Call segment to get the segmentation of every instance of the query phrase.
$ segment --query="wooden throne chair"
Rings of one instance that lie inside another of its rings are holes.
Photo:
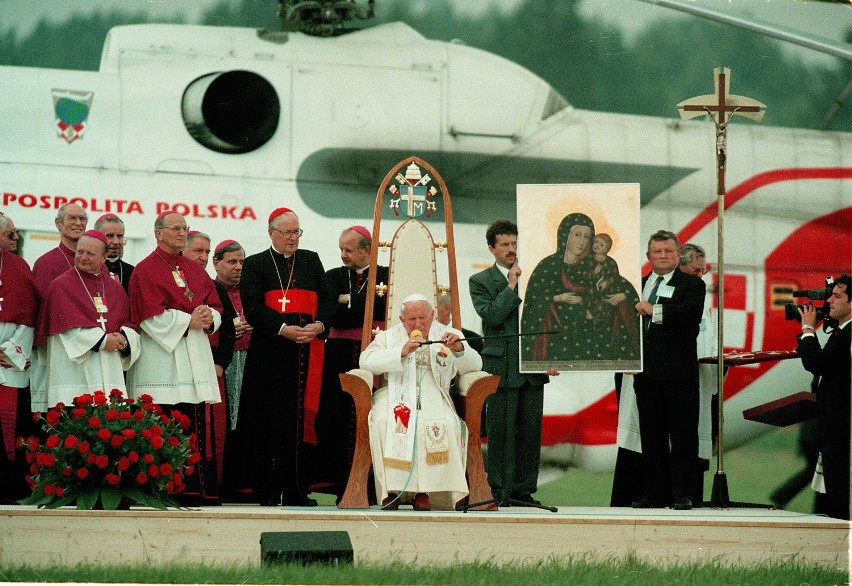
[[[388,255],[389,283],[376,283],[376,270],[370,270],[364,322],[362,336],[362,348],[366,348],[378,331],[373,331],[374,306],[377,297],[386,297],[385,327],[390,328],[398,322],[402,300],[415,292],[425,295],[436,309],[439,295],[449,293],[451,300],[452,327],[461,330],[452,215],[449,192],[443,180],[436,170],[423,160],[412,156],[403,160],[388,172],[378,190],[375,205],[370,266],[385,264],[379,256],[380,251]],[[467,455],[468,502],[475,503],[492,500],[492,495],[485,473],[480,443],[481,414],[485,399],[496,390],[500,377],[480,371],[457,377],[452,391],[457,413],[467,424],[469,437]],[[353,397],[356,414],[356,439],[354,455],[347,485],[338,508],[369,508],[368,481],[372,468],[369,439],[368,416],[371,408],[374,377],[370,371],[356,369],[339,375],[342,388]],[[445,234],[446,241],[435,242],[432,232]],[[382,240],[382,229],[387,233],[394,229],[390,241]],[[497,510],[495,503],[476,508],[480,510]]]

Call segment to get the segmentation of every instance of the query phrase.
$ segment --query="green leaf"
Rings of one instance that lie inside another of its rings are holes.
[[[100,491],[100,499],[104,510],[116,510],[120,503],[123,495],[122,490],[110,488],[105,488]]]
[[[138,491],[134,491],[134,496],[130,497],[137,502],[144,505],[160,510],[166,510],[167,506],[165,499],[168,497],[162,496],[158,496]]]
[[[45,495],[41,487],[37,487],[30,496],[20,500],[18,502],[23,505],[33,505],[40,506],[50,502],[54,497],[52,497]]]
[[[78,495],[77,500],[77,509],[86,510],[90,510],[94,508],[100,494],[100,490],[95,489],[86,491]]]
[[[72,493],[54,501],[46,505],[45,508],[49,509],[53,509],[72,504],[76,500],[78,496],[76,493]]]

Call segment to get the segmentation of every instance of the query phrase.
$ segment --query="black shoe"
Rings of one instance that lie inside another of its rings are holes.
[[[315,507],[319,504],[315,499],[311,498],[306,495],[290,495],[292,496],[285,497],[283,501],[283,506]]]
[[[511,500],[528,505],[533,506],[542,506],[541,502],[537,500],[529,494],[525,494],[512,497],[511,496]],[[524,506],[519,504],[518,506]]]
[[[692,510],[692,504],[690,499],[683,497],[685,498],[680,498],[676,499],[672,506],[673,510]]]
[[[643,497],[643,498],[632,503],[632,508],[643,509],[659,508],[663,508],[662,505],[655,503],[649,499]]]
[[[202,499],[200,495],[194,494],[189,495],[185,494],[178,494],[174,499],[179,507],[190,508],[196,508],[202,506]]]
[[[271,507],[276,507],[281,505],[281,494],[279,493],[265,492],[267,493],[261,493],[258,495],[258,499],[260,506]]]

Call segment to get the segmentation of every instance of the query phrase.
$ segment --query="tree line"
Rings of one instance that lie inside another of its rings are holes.
[[[731,92],[756,99],[768,105],[765,125],[815,128],[852,78],[852,64],[838,59],[833,66],[808,64],[782,50],[781,42],[754,33],[695,17],[658,19],[630,40],[615,26],[580,14],[580,0],[523,0],[514,10],[505,12],[494,8],[478,15],[457,10],[458,1],[442,0],[414,3],[404,0],[386,0],[377,4],[375,20],[351,23],[358,28],[385,22],[403,21],[430,39],[450,41],[455,39],[512,60],[543,78],[573,105],[583,109],[669,117],[677,117],[675,105],[683,99],[712,92],[712,69],[723,65],[732,69]],[[0,33],[0,64],[86,70],[97,70],[106,33],[113,26],[153,21],[145,13],[113,10],[88,16],[75,15],[62,24],[43,21],[28,35],[20,37],[11,29]],[[204,13],[200,24],[280,29],[274,0],[223,1]],[[847,104],[832,121],[829,130],[852,132],[852,115]],[[185,22],[179,16],[170,22]]]

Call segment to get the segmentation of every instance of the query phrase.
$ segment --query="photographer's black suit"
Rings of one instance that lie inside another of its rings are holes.
[[[822,349],[816,336],[800,337],[796,351],[800,355],[804,369],[821,378],[816,391],[817,397],[819,437],[828,505],[828,514],[833,517],[849,520],[850,516],[850,334],[852,324],[846,324],[844,328],[835,330]]]
[[[701,279],[676,269],[666,284],[673,289],[670,296],[659,296],[655,303],[663,306],[661,323],[650,323],[644,331],[643,372],[635,377],[635,383],[644,466],[645,491],[644,498],[655,506],[664,506],[674,501],[691,498],[698,447],[698,420],[699,390],[696,340],[702,316],[706,284]],[[643,290],[648,278],[655,279],[658,275],[652,272],[643,282]]]

